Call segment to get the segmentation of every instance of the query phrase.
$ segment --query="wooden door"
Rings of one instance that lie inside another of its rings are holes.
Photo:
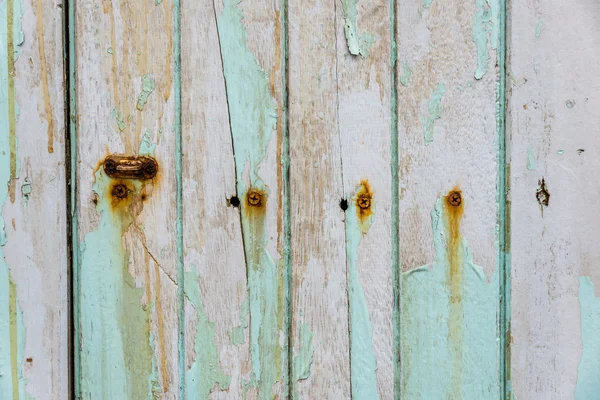
[[[598,198],[598,64],[600,7],[597,1],[409,0],[375,1],[353,0],[0,0],[0,399],[342,399],[477,400],[484,399],[595,400],[600,395],[600,336]]]

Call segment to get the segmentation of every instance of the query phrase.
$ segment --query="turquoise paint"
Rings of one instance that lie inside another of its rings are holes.
[[[314,334],[306,323],[302,323],[299,332],[299,340],[300,344],[298,353],[294,359],[294,373],[295,371],[294,379],[295,381],[304,380],[309,378],[314,356],[314,351],[313,340]]]
[[[431,5],[433,2],[433,0],[423,0],[423,9],[428,9]]]
[[[463,236],[458,231],[454,251],[452,247],[452,228],[449,223],[450,215],[446,205],[439,198],[431,214],[436,257],[433,264],[420,267],[402,274],[401,328],[402,386],[402,399],[452,399],[475,400],[499,398],[500,390],[498,376],[499,361],[497,323],[499,285],[497,273],[488,281],[481,267],[474,264],[472,255]],[[452,262],[456,262],[457,273],[461,278],[451,277]]]
[[[81,395],[83,399],[128,397],[140,399],[153,397],[153,393],[159,385],[153,360],[154,354],[150,334],[150,317],[152,304],[142,305],[141,301],[145,290],[136,286],[135,280],[128,271],[129,252],[123,247],[123,236],[135,221],[129,204],[140,201],[141,182],[133,180],[118,182],[126,185],[129,191],[127,199],[119,200],[111,196],[112,185],[116,183],[104,174],[102,167],[96,173],[93,188],[98,200],[96,209],[101,218],[96,230],[89,232],[80,247],[81,257],[80,284],[86,290],[81,291],[79,300],[80,314],[79,324],[83,338],[80,351],[81,363]]]
[[[595,290],[594,285],[589,277],[583,276],[579,278],[579,289],[578,294],[581,313],[581,333],[583,350],[581,360],[578,369],[578,375],[575,396],[576,400],[595,400],[600,392],[600,298],[595,296]]]
[[[152,141],[152,133],[148,128],[142,137],[139,148],[138,153],[140,155],[142,155],[154,157],[155,150],[157,145]]]
[[[489,37],[489,45],[495,51],[498,47],[499,41],[504,39],[501,38],[502,23],[500,20],[501,0],[476,0],[476,10],[473,22],[472,31],[472,39],[475,44],[477,53],[477,67],[474,75],[477,80],[481,79],[488,70],[488,65],[490,57],[488,49],[488,35]]]
[[[115,109],[112,110],[110,114],[110,118],[115,120],[118,128],[121,132],[125,130],[127,126],[124,117],[120,111],[115,108]]]
[[[428,103],[428,117],[422,116],[422,122],[424,126],[424,134],[425,144],[428,145],[433,142],[434,129],[435,121],[441,118],[442,112],[442,107],[441,103],[444,96],[446,92],[446,86],[442,83],[438,83],[438,84],[431,97]]]
[[[147,102],[148,98],[155,88],[155,79],[151,74],[147,74],[142,76],[142,91],[139,96],[136,106],[137,110],[143,111],[144,107]]]
[[[259,399],[271,399],[273,386],[284,377],[286,352],[279,342],[284,316],[280,311],[285,308],[280,305],[279,293],[284,282],[280,277],[285,273],[283,263],[277,266],[267,250],[266,213],[269,191],[259,175],[259,168],[266,155],[266,149],[276,125],[277,115],[276,102],[271,96],[268,76],[262,71],[256,58],[248,48],[247,37],[243,21],[243,11],[237,7],[238,0],[225,0],[223,12],[216,18],[220,42],[235,159],[237,188],[238,196],[242,199],[241,206],[242,226],[247,267],[250,322],[250,347],[252,370],[249,382],[240,382],[243,388],[256,387]],[[262,193],[263,200],[261,206],[251,206],[245,196],[250,189]]]
[[[107,53],[112,54],[110,55],[114,54],[114,49],[111,47],[110,46],[107,50]]]
[[[342,0],[342,6],[344,11],[345,25],[344,27],[347,44],[349,51],[352,55],[360,55],[364,58],[368,57],[370,48],[375,41],[374,35],[370,33],[360,34],[357,25],[358,14],[357,9],[356,0]]]
[[[242,345],[245,341],[245,337],[244,330],[248,327],[249,301],[247,297],[241,305],[240,318],[240,325],[232,329],[228,334],[230,338],[230,342],[235,345]]]
[[[537,169],[536,161],[534,153],[533,148],[530,144],[527,151],[527,169],[531,171],[533,171]]]
[[[563,155],[565,151],[561,149],[562,150],[559,150],[555,153],[558,155]]]
[[[408,87],[409,83],[412,73],[412,71],[407,62],[408,61],[404,61],[403,66],[404,71],[402,76],[399,79],[401,84],[404,86]]]
[[[18,59],[20,46],[24,38],[22,30],[21,20],[24,14],[23,2],[19,0],[7,0],[0,4],[0,393],[8,399],[16,400],[23,399],[32,399],[25,390],[27,382],[23,375],[23,363],[26,332],[22,318],[22,313],[17,296],[17,287],[11,276],[10,268],[5,259],[4,248],[8,243],[2,211],[3,206],[9,199],[9,188],[12,180],[18,178],[19,166],[16,148],[11,146],[11,132],[15,132],[15,125],[19,112],[15,97],[14,84],[14,62]],[[27,180],[23,182],[24,199],[26,202],[28,187]],[[13,161],[16,168],[13,172]]]
[[[187,392],[195,399],[208,399],[210,395],[213,391],[224,390],[228,390],[231,381],[231,377],[226,375],[222,370],[219,364],[219,353],[215,341],[215,324],[209,320],[204,310],[198,281],[199,276],[194,266],[191,271],[185,273],[184,283],[185,289],[185,295],[196,309],[198,321],[194,348],[196,356],[192,365],[185,375],[186,387]]]
[[[360,244],[363,235],[367,234],[372,223],[375,211],[374,201],[371,200],[371,209],[368,215],[360,216],[360,209],[356,204],[359,194],[369,190],[366,186],[359,185],[349,204],[346,214],[346,256],[348,272],[348,291],[350,338],[350,355],[352,398],[368,400],[379,399],[376,376],[377,364],[373,349],[373,335],[368,306],[358,274],[357,268]]]
[[[542,20],[539,20],[537,25],[536,27],[535,34],[536,38],[539,38],[541,34],[542,30],[543,22]]]

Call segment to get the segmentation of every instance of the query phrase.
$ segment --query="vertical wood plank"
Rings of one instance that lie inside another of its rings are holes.
[[[511,379],[514,399],[594,399],[600,392],[600,343],[598,339],[598,324],[600,320],[600,272],[597,267],[600,256],[600,239],[597,233],[600,160],[597,156],[600,147],[597,136],[600,85],[596,76],[599,64],[598,22],[600,17],[600,4],[595,1],[533,1],[511,3],[509,99],[511,144],[511,169],[510,186],[511,208],[512,317],[511,323],[512,361]]]
[[[68,321],[68,284],[66,232],[66,196],[64,125],[64,91],[62,25],[62,10],[57,1],[30,1],[8,0],[0,3],[0,289],[0,397],[9,399],[30,398],[67,398],[69,394]]]
[[[391,240],[393,220],[391,216],[392,191],[391,174],[390,59],[390,18],[389,1],[338,1],[336,9],[337,43],[337,81],[341,167],[344,196],[348,201],[345,219],[347,286],[349,311],[351,395],[353,399],[393,399],[394,347],[393,311],[392,246]]]
[[[186,391],[187,398],[252,399],[287,398],[287,338],[283,252],[282,197],[282,132],[283,114],[282,79],[282,19],[279,1],[266,2],[225,0],[183,3],[183,42],[184,188],[186,296]]]
[[[498,1],[410,1],[398,2],[398,111],[400,195],[400,260],[402,264],[401,293],[401,398],[455,398],[468,399],[499,398],[501,391],[499,328],[499,251],[497,194],[499,149],[496,115],[498,45],[500,25]]]
[[[78,1],[75,14],[77,117],[77,208],[80,246],[77,297],[80,337],[76,338],[80,366],[78,380],[81,398],[176,398],[178,392],[177,313],[176,188],[173,77],[173,2],[106,1]],[[106,175],[102,163],[107,154],[154,156],[159,165],[157,176],[151,180],[111,179]]]
[[[340,207],[340,200],[345,196],[342,178],[337,85],[337,28],[336,2],[316,0],[304,1],[289,1],[289,83],[290,193],[293,279],[292,319],[292,336],[294,359],[292,365],[292,382],[294,398],[350,398],[350,359],[345,244],[344,214]]]

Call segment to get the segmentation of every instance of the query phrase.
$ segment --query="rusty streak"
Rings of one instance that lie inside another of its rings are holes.
[[[6,4],[7,10],[7,50],[8,94],[9,143],[10,163],[10,179],[14,179],[17,178],[16,144],[16,111],[15,88],[15,70],[14,72],[15,56],[14,29],[14,4],[13,0],[7,0]]]

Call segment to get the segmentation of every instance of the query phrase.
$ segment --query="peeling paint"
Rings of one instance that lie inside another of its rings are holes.
[[[19,0],[5,0],[0,6],[0,393],[7,399],[17,400],[22,399],[32,399],[25,390],[27,382],[23,373],[23,366],[26,332],[19,303],[17,286],[11,275],[10,268],[5,259],[4,248],[8,243],[2,211],[4,204],[8,201],[14,202],[16,178],[18,178],[17,139],[16,124],[19,111],[16,101],[15,72],[15,63],[19,55],[19,47],[24,39],[21,22],[24,13],[23,2]]]
[[[151,74],[147,74],[142,76],[142,91],[139,96],[136,106],[137,110],[143,111],[144,107],[147,102],[149,96],[155,89],[155,79]]]
[[[111,47],[110,46],[107,50],[107,53],[112,54],[110,55],[114,54],[114,49]]]
[[[345,25],[344,27],[347,45],[351,55],[360,55],[364,58],[368,57],[369,51],[375,40],[374,35],[371,33],[360,34],[357,25],[358,14],[357,9],[357,0],[342,0],[342,6],[344,11]]]
[[[221,368],[219,364],[219,353],[215,341],[215,323],[210,321],[204,310],[198,280],[199,276],[194,266],[191,271],[185,273],[184,284],[185,295],[196,309],[198,321],[194,348],[196,356],[192,365],[185,375],[186,391],[190,398],[199,399],[208,399],[211,393],[218,390],[228,390],[231,382],[231,377],[226,375]]]
[[[240,325],[232,329],[228,334],[230,338],[230,342],[235,345],[240,345],[244,343],[245,339],[244,330],[248,327],[249,301],[247,297],[241,305],[240,316]]]
[[[433,0],[423,0],[423,9],[428,9],[431,5],[433,2]]]
[[[125,130],[127,126],[124,117],[120,111],[116,109],[113,109],[110,114],[110,118],[115,120],[118,128],[121,132]]]
[[[300,345],[298,354],[294,357],[294,380],[296,381],[305,380],[309,378],[314,355],[313,338],[314,334],[306,323],[302,323],[300,327],[299,338]]]
[[[595,290],[594,285],[589,277],[583,276],[579,278],[579,289],[578,294],[581,313],[581,330],[583,351],[579,365],[575,396],[575,400],[589,400],[597,398],[600,390],[600,298],[595,296]]]
[[[273,388],[283,378],[282,374],[287,368],[282,367],[282,346],[279,341],[280,329],[284,317],[279,294],[283,283],[279,278],[283,273],[281,263],[277,265],[267,250],[266,213],[270,192],[258,174],[277,121],[277,105],[271,94],[268,76],[261,68],[256,58],[248,48],[248,42],[243,20],[243,11],[237,7],[238,0],[225,0],[223,12],[217,17],[217,22],[222,58],[234,151],[238,197],[240,201],[244,247],[247,264],[250,334],[250,349],[252,368],[249,380],[240,383],[245,392],[249,387],[256,387],[258,399],[271,400]],[[232,339],[239,343],[239,331]],[[190,396],[195,398],[195,393],[189,392]]]
[[[81,391],[83,399],[100,398],[119,398],[124,396],[137,399],[152,398],[159,385],[155,366],[153,342],[150,333],[151,304],[143,304],[144,288],[137,286],[134,278],[128,270],[129,254],[123,243],[123,236],[136,221],[133,212],[141,213],[141,195],[143,184],[136,180],[123,181],[110,179],[101,167],[96,171],[93,189],[98,199],[96,209],[101,218],[96,230],[89,232],[80,247],[81,259],[80,286],[87,289],[80,292],[80,326],[82,339],[80,352],[81,362]],[[125,186],[127,190],[124,198],[112,196],[115,185]]]
[[[437,199],[431,214],[436,257],[433,264],[416,268],[402,274],[401,324],[402,398],[445,399],[475,400],[497,398],[500,392],[498,376],[499,352],[496,320],[498,311],[498,272],[488,279],[481,268],[473,263],[473,257],[461,232],[460,225],[465,199],[461,200],[458,207],[451,205],[451,196]]]
[[[373,335],[368,306],[357,270],[359,248],[362,236],[367,234],[374,218],[375,208],[372,192],[367,181],[362,181],[349,202],[346,214],[346,254],[348,273],[348,291],[350,335],[350,361],[351,371],[352,397],[358,399],[378,399],[376,372],[377,366],[376,359],[373,349]]]
[[[425,144],[428,145],[433,142],[434,129],[435,121],[441,118],[442,112],[442,107],[441,103],[444,96],[446,92],[446,86],[442,83],[438,83],[437,87],[433,93],[428,103],[428,117],[423,116],[421,119],[424,126],[424,134]]]
[[[477,80],[481,79],[488,70],[488,66],[490,58],[488,47],[488,39],[491,49],[496,50],[498,46],[500,22],[499,18],[500,5],[498,0],[476,0],[476,10],[473,22],[472,31],[472,39],[476,46],[477,58],[477,67],[474,76]]]
[[[539,38],[541,34],[542,30],[543,22],[542,20],[539,20],[537,25],[536,27],[535,34],[536,38]]]
[[[533,171],[537,169],[536,161],[532,145],[529,145],[527,152],[527,168],[528,170]]]
[[[401,84],[404,86],[408,87],[409,83],[412,73],[412,71],[409,66],[407,62],[408,61],[404,61],[403,66],[404,71],[402,76],[399,79]]]

